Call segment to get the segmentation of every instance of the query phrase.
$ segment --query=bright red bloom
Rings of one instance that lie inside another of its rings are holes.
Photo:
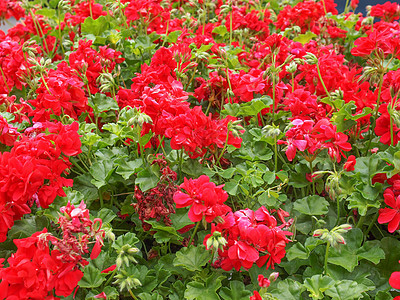
[[[400,272],[393,272],[390,277],[389,279],[389,283],[392,288],[399,290],[400,288]]]
[[[263,299],[259,293],[258,291],[254,291],[253,294],[254,295],[250,297],[250,300],[263,300]]]
[[[206,222],[210,223],[216,218],[214,217],[225,215],[231,209],[223,203],[227,200],[228,194],[222,189],[224,185],[216,186],[212,181],[211,183],[208,176],[203,175],[196,179],[190,179],[184,178],[184,182],[179,187],[187,192],[178,191],[175,193],[173,198],[176,204],[176,208],[180,208],[190,206],[189,217],[192,222],[196,222],[200,221],[205,217]]]
[[[16,128],[8,124],[8,122],[1,115],[0,117],[0,143],[4,144],[8,146],[12,146],[17,138],[18,138],[19,134]]]
[[[354,168],[356,164],[356,159],[354,155],[350,155],[352,156],[349,156],[346,162],[343,167],[347,172],[354,171],[355,168]]]
[[[384,193],[384,196],[385,202],[390,208],[384,208],[379,210],[378,224],[379,223],[381,224],[388,223],[388,230],[391,234],[392,233],[398,229],[399,229],[400,219],[400,195],[396,197],[391,189],[386,189]]]
[[[386,3],[382,4],[378,4],[371,7],[370,15],[374,17],[378,17],[387,22],[392,22],[395,20],[399,19],[400,13],[400,6],[398,3],[394,3],[387,1]]]
[[[241,210],[234,213],[229,213],[223,217],[225,223],[220,223],[212,228],[212,232],[217,231],[221,232],[227,243],[222,250],[219,250],[219,263],[222,269],[228,271],[234,268],[238,270],[242,267],[249,269],[255,263],[260,267],[266,264],[267,268],[271,267],[274,268],[274,264],[280,263],[285,254],[285,246],[289,241],[286,236],[292,234],[283,230],[280,228],[287,226],[288,221],[278,227],[276,219],[271,215],[265,207],[262,207],[255,212],[249,209]],[[205,241],[209,236],[206,236]]]
[[[354,11],[355,11],[359,3],[359,0],[351,0],[350,5],[351,9]]]
[[[116,268],[116,264],[113,265],[107,268],[100,272],[103,273],[108,273],[114,271]]]
[[[267,277],[266,279],[262,274],[260,274],[257,279],[258,281],[259,286],[263,288],[266,288],[270,286],[270,281]]]
[[[104,16],[107,15],[107,11],[102,11],[103,7],[101,4],[97,3],[96,4],[94,0],[88,0],[90,1],[86,1],[78,2],[77,6],[74,9],[72,14],[68,12],[65,15],[65,17],[64,22],[65,22],[71,26],[75,26],[84,22],[86,18],[91,17],[95,20],[99,18],[100,16]]]

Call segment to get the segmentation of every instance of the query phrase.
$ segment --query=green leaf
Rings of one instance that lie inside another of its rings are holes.
[[[116,289],[116,288],[108,286],[106,286],[103,291],[106,295],[108,300],[109,299],[112,300],[117,299],[119,298],[119,294],[117,290]]]
[[[142,159],[128,160],[125,158],[123,158],[121,159],[116,160],[116,165],[118,166],[116,170],[116,173],[120,175],[126,180],[127,180],[139,170],[142,165]]]
[[[269,287],[268,292],[270,292],[272,296],[273,296],[280,300],[297,300],[302,299],[301,294],[304,290],[304,289],[303,285],[298,282],[291,279],[285,279],[284,281],[280,281],[274,286]]]
[[[368,241],[361,247],[363,240],[363,234],[361,230],[357,228],[351,230],[347,233],[342,235],[347,243],[345,245],[341,245],[338,249],[334,248],[330,248],[329,252],[328,263],[334,264],[340,266],[344,268],[350,272],[353,272],[354,268],[358,265],[359,260],[365,259],[370,261],[376,264],[380,262],[380,260],[385,258],[385,253],[381,248],[380,241]]]
[[[103,112],[111,110],[118,110],[119,108],[117,102],[111,97],[107,97],[107,96],[103,94],[98,93],[96,94],[91,96],[88,100],[88,105],[93,108],[94,113],[97,115]]]
[[[296,200],[293,206],[294,209],[303,214],[310,215],[320,215],[327,214],[329,210],[329,208],[328,210],[329,205],[328,201],[324,198],[317,195],[312,195],[314,196],[308,196],[298,200]]]
[[[56,11],[54,9],[42,8],[43,9],[36,10],[35,13],[36,15],[40,15],[45,16],[51,18],[53,18],[55,15]]]
[[[90,182],[94,185],[99,189],[104,186],[107,185],[109,179],[114,171],[114,166],[112,161],[107,160],[103,160],[93,163],[92,165],[89,172],[92,176],[94,179]]]
[[[98,189],[91,183],[92,177],[90,174],[86,173],[86,174],[79,176],[75,177],[74,180],[74,189],[80,192],[84,195],[85,202],[88,207],[90,207],[91,202],[96,199],[98,199]]]
[[[221,25],[217,27],[215,27],[212,31],[212,33],[216,34],[220,36],[223,36],[228,33],[227,29],[225,25]]]
[[[343,280],[335,283],[335,285],[326,290],[325,294],[331,297],[335,300],[348,300],[359,299],[363,293],[369,290],[371,290],[371,287],[366,286],[363,284],[358,284],[357,282],[349,280]]]
[[[157,231],[154,235],[156,242],[161,244],[164,243],[168,242],[171,240],[178,241],[183,239],[177,232],[175,228],[173,227],[167,226],[162,223],[152,220],[146,220],[146,223],[148,223],[152,225],[152,231]]]
[[[317,37],[317,35],[310,31],[308,31],[304,34],[300,34],[296,37],[293,40],[293,41],[302,43],[303,45],[307,43],[313,39],[313,38]]]
[[[180,300],[184,299],[184,293],[186,288],[182,281],[175,281],[170,289],[171,294],[170,292],[169,299],[172,300]]]
[[[356,173],[356,177],[360,179],[363,183],[370,184],[371,184],[371,180],[376,174],[381,173],[387,166],[387,164],[375,154],[370,156],[357,158],[357,159],[354,172]]]
[[[20,220],[16,220],[11,228],[8,232],[8,239],[15,240],[13,239],[18,239],[30,237],[33,234],[46,228],[50,225],[50,223],[47,217],[43,216],[36,216],[34,215],[29,218],[27,218]]]
[[[144,192],[157,186],[159,179],[151,170],[147,169],[142,169],[137,175],[137,177],[135,181],[135,184],[139,185],[140,189]]]
[[[379,291],[375,296],[374,300],[392,300],[393,298],[389,292],[383,291]]]
[[[176,257],[173,262],[174,266],[180,266],[192,272],[197,271],[201,271],[203,266],[205,266],[211,258],[211,252],[206,250],[205,246],[201,245],[197,247],[190,245],[189,247],[185,247],[180,250],[176,253]],[[185,295],[186,297],[186,292]]]
[[[167,41],[165,42],[172,43],[176,43],[180,35],[181,35],[182,31],[178,30],[177,30],[175,31],[174,31],[168,34],[168,35],[165,40]]]
[[[129,232],[125,234],[120,236],[113,242],[112,247],[117,250],[121,249],[125,244],[132,246],[132,247],[136,245],[135,244],[139,243],[139,240],[134,233]]]
[[[248,299],[252,294],[251,292],[245,289],[245,285],[241,282],[237,281],[231,281],[230,284],[230,288],[226,287],[222,287],[220,292],[219,293],[219,294],[223,300],[237,300]]]
[[[323,293],[332,286],[334,285],[334,280],[327,276],[317,275],[315,275],[310,278],[307,278],[304,283],[304,287],[310,292],[309,296],[313,299],[321,299],[325,298]]]
[[[211,276],[207,279],[205,283],[198,282],[194,281],[187,284],[187,288],[184,295],[186,300],[216,300],[220,299],[220,298],[216,291],[221,287],[221,282],[224,276],[220,276],[216,275],[215,276]]]
[[[286,256],[289,262],[295,259],[299,259],[304,260],[308,258],[308,254],[305,247],[300,243],[298,241],[297,243],[287,250]]]
[[[372,263],[377,264],[383,259],[385,258],[385,253],[381,247],[381,242],[377,240],[372,240],[374,241],[367,241],[362,247],[357,250],[358,259],[361,260],[361,259],[365,259],[372,262]]]
[[[357,265],[358,265],[358,258],[356,254],[352,252],[345,249],[340,249],[340,251],[330,251],[328,259],[328,263],[338,265],[346,269],[347,271],[352,272]]]
[[[144,300],[163,300],[163,297],[161,295],[153,293],[154,294],[145,293],[141,293],[138,295],[139,299]]]
[[[178,208],[177,210],[176,208],[176,213],[170,215],[170,218],[172,222],[172,226],[177,230],[181,229],[186,226],[188,225],[195,224],[189,219],[188,214],[188,209],[186,208]]]
[[[348,208],[351,209],[357,209],[358,213],[362,216],[365,216],[368,208],[372,207],[379,208],[380,206],[380,201],[378,200],[374,200],[366,199],[361,193],[357,192],[353,192],[347,199],[348,203]]]
[[[81,26],[81,31],[82,35],[87,35],[91,34],[95,36],[101,36],[105,31],[109,29],[110,24],[105,16],[101,16],[95,20],[91,17],[87,17],[84,22]]]
[[[106,208],[103,208],[98,212],[96,217],[102,219],[103,224],[107,223],[111,223],[112,220],[118,216],[110,209]]]
[[[240,183],[235,180],[231,180],[231,181],[225,183],[224,187],[223,188],[227,193],[234,196],[237,195],[237,191]]]
[[[91,265],[89,265],[84,268],[84,275],[80,281],[79,281],[78,285],[83,288],[95,288],[100,286],[105,280],[105,278],[106,274],[102,274],[101,271]]]

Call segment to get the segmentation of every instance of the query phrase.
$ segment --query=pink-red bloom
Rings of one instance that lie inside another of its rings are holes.
[[[400,219],[400,195],[396,197],[391,189],[387,188],[384,193],[385,204],[392,208],[384,208],[379,210],[378,224],[379,223],[381,224],[388,223],[388,230],[391,234],[392,233],[398,229],[399,229]]]
[[[176,204],[176,208],[180,208],[190,206],[189,213],[189,217],[192,222],[198,222],[205,218],[206,222],[211,222],[218,216],[224,215],[231,210],[231,209],[223,203],[228,199],[228,194],[222,189],[224,185],[216,186],[214,182],[210,182],[209,176],[203,175],[196,179],[190,179],[184,178],[184,182],[179,186],[186,192],[178,191],[175,193],[173,198]]]

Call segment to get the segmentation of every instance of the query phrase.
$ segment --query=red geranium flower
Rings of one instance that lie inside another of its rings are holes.
[[[382,224],[385,223],[389,223],[388,226],[388,230],[391,234],[392,233],[399,228],[400,218],[400,195],[396,197],[391,189],[386,189],[384,193],[384,195],[385,203],[392,208],[384,208],[379,210],[379,214],[378,223]]]
[[[354,171],[355,167],[354,169],[356,163],[356,159],[354,155],[350,155],[347,160],[343,167],[347,172]]]
[[[229,207],[223,204],[228,198],[228,194],[222,189],[223,185],[217,186],[212,182],[209,181],[209,176],[203,175],[196,179],[190,179],[184,178],[184,183],[179,186],[187,192],[178,191],[175,193],[173,198],[177,208],[181,208],[191,206],[189,212],[189,217],[192,222],[197,222],[202,220],[204,215],[206,222],[212,222],[215,218],[215,217],[224,215],[231,210]]]

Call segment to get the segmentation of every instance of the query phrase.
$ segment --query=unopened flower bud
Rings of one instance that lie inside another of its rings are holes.
[[[217,231],[214,231],[212,235],[207,239],[206,244],[207,249],[209,249],[213,246],[215,250],[220,249],[222,250],[223,248],[227,243],[226,239],[223,236],[222,238],[221,232]]]
[[[286,66],[286,71],[289,73],[293,73],[297,71],[297,66],[296,62],[292,61],[289,65]]]
[[[349,224],[342,224],[342,225],[335,227],[334,230],[339,233],[345,233],[351,229],[352,229],[352,226]],[[336,231],[335,229],[336,227]]]
[[[271,273],[268,279],[272,282],[276,281],[279,276],[279,272],[274,272],[272,273]]]
[[[137,253],[141,250],[137,249],[139,248],[133,247],[129,249],[128,250],[128,254],[131,254],[132,255]]]
[[[325,231],[326,233],[326,229],[318,229],[314,231],[313,236],[314,237],[320,237]]]
[[[303,57],[307,64],[313,65],[318,64],[318,59],[313,53],[307,52],[307,54]]]

